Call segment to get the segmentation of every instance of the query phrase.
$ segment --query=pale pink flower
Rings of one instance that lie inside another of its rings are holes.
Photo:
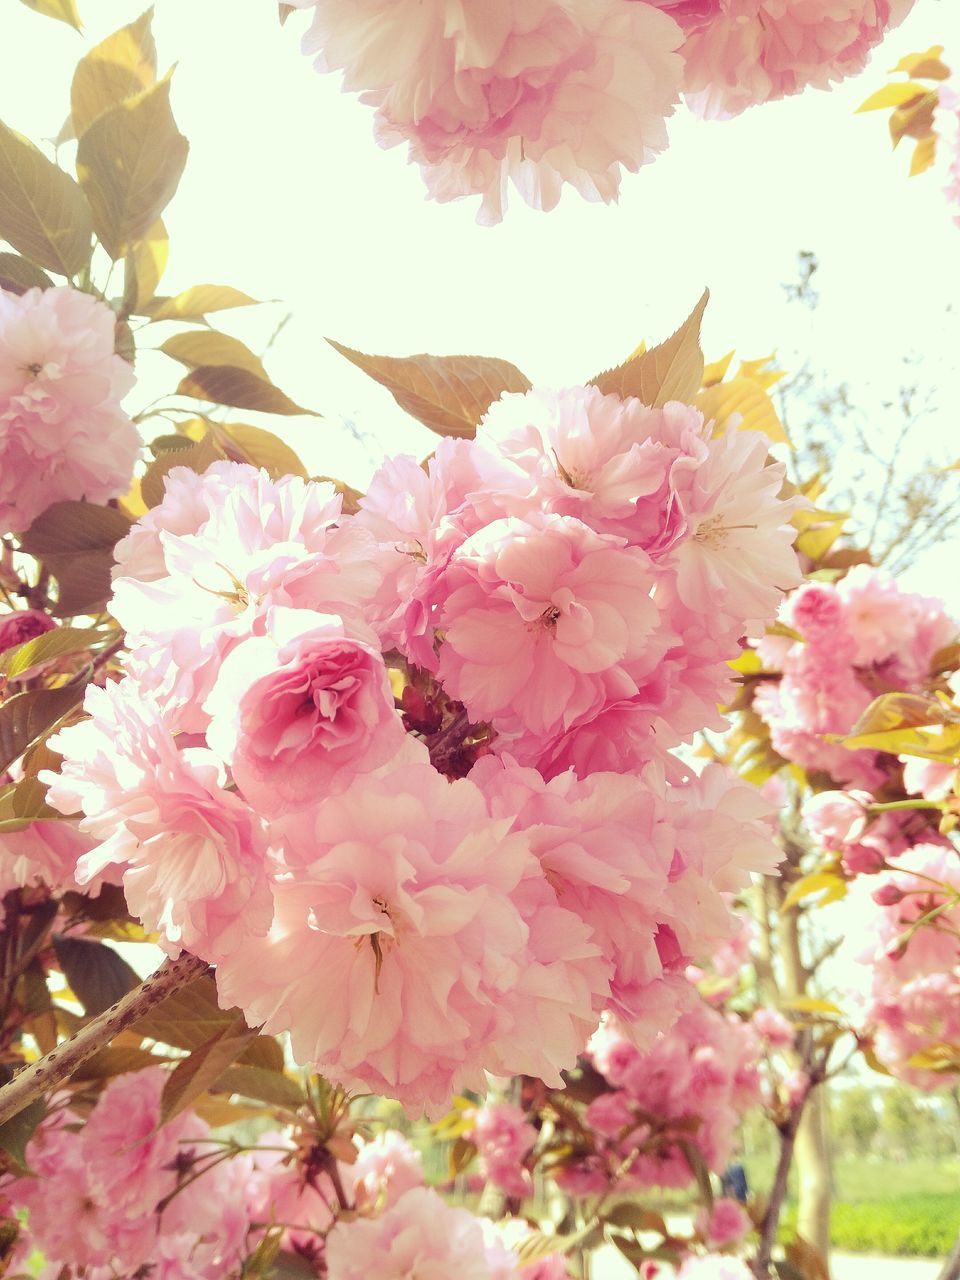
[[[810,832],[824,847],[834,850],[859,839],[866,827],[868,819],[868,806],[873,802],[869,792],[855,790],[851,791],[826,791],[818,793],[803,805],[803,818]]]
[[[478,1219],[464,1209],[451,1207],[435,1191],[425,1188],[416,1188],[406,1192],[395,1204],[374,1220],[357,1219],[337,1224],[327,1237],[325,1258],[329,1280],[368,1280],[375,1275],[379,1280],[449,1280],[453,1275],[459,1280],[491,1280],[491,1270],[487,1260],[483,1232]]]
[[[920,795],[929,800],[941,800],[954,792],[957,780],[956,765],[901,755],[900,759],[904,766],[903,773],[904,789],[910,794]]]
[[[751,1024],[758,1037],[772,1048],[786,1048],[792,1046],[795,1036],[794,1026],[779,1011],[771,1008],[759,1008],[754,1013],[751,1019]]]
[[[702,1207],[696,1218],[697,1229],[709,1247],[721,1248],[738,1243],[753,1229],[753,1224],[749,1216],[740,1204],[735,1200],[725,1197],[714,1200],[712,1211]]]
[[[549,735],[638,690],[630,668],[653,666],[650,639],[659,615],[650,595],[653,583],[650,561],[641,549],[624,547],[622,539],[597,535],[578,519],[531,513],[530,520],[499,519],[465,541],[451,559],[446,576],[448,593],[440,619],[446,637],[440,655],[440,677],[451,694],[464,702],[473,718],[512,721],[536,734]]]
[[[424,1184],[424,1175],[421,1155],[403,1135],[395,1130],[387,1129],[377,1134],[372,1140],[359,1144],[357,1157],[349,1169],[356,1194],[368,1204],[388,1207],[409,1190]]]
[[[81,889],[76,879],[78,860],[93,848],[95,842],[80,832],[72,822],[38,821],[20,831],[0,833],[0,895],[13,888],[42,883],[53,889]],[[107,869],[94,883],[83,883],[82,892],[96,892],[103,882],[119,882],[119,876]]]
[[[467,779],[449,783],[427,763],[425,749],[411,742],[402,762],[373,774],[361,775],[348,790],[274,824],[283,839],[288,872],[275,883],[276,919],[266,939],[249,941],[217,968],[220,997],[243,1007],[254,1024],[265,1023],[270,1031],[290,1030],[295,1054],[344,1084],[400,1098],[410,1109],[442,1109],[457,1085],[483,1089],[481,1066],[503,1073],[544,1074],[559,1082],[558,1070],[573,1063],[607,985],[587,930],[573,914],[559,907],[522,835],[508,835],[508,823],[490,820],[480,789]],[[325,973],[325,999],[316,1000],[316,973]]]
[[[734,115],[752,105],[796,93],[810,86],[826,89],[831,84],[863,70],[871,49],[880,42],[889,26],[903,17],[911,2],[891,4],[888,0],[721,0],[720,12],[708,22],[691,32],[684,47],[686,100],[695,112],[707,118],[722,118]]]
[[[900,1079],[913,1087],[932,1091],[956,1081],[956,1073],[939,1072],[910,1064],[911,1057],[938,1044],[954,1045],[960,1041],[960,977],[955,966],[951,972],[933,972],[904,983],[895,980],[893,987],[868,1003],[864,1012],[864,1021],[875,1029],[874,1048],[882,1064]]]
[[[278,605],[339,615],[351,637],[375,643],[364,612],[380,586],[380,574],[372,560],[373,544],[369,534],[341,516],[341,500],[332,485],[288,476],[276,481],[252,466],[215,462],[200,479],[182,467],[167,474],[165,497],[118,545],[111,611],[125,629],[132,654],[129,664],[140,685],[176,715],[176,728],[204,730],[209,720],[201,708],[230,649],[249,636],[263,633],[268,608]]]
[[[793,1108],[801,1105],[809,1092],[811,1085],[811,1081],[809,1075],[801,1069],[794,1069],[786,1074],[781,1082],[781,1091],[787,1105]]]
[[[91,717],[54,735],[50,745],[65,757],[61,773],[44,772],[41,779],[49,784],[48,803],[65,813],[84,812],[79,829],[99,843],[78,864],[77,878],[82,885],[112,867],[120,869],[128,904],[148,929],[160,932],[171,948],[185,947],[211,959],[252,933],[265,933],[272,913],[265,872],[266,842],[255,814],[239,797],[226,790],[222,763],[206,747],[180,746],[161,713],[130,676],[103,688],[88,686],[84,705]]]
[[[479,1151],[482,1173],[508,1195],[521,1198],[532,1193],[532,1182],[529,1171],[523,1167],[523,1161],[536,1143],[537,1133],[520,1107],[508,1102],[488,1102],[475,1110],[469,1117],[472,1126],[466,1135],[473,1141]]]
[[[774,616],[784,592],[801,584],[799,562],[792,546],[797,531],[788,523],[796,503],[779,497],[785,471],[783,464],[768,461],[769,440],[760,432],[731,429],[712,441],[709,456],[700,467],[689,472],[680,496],[691,533],[673,551],[679,599],[688,609],[735,619],[742,630],[760,627]]]
[[[855,565],[836,586],[844,603],[847,625],[855,643],[854,662],[861,666],[883,663],[894,658],[901,679],[915,681],[927,675],[929,660],[935,650],[947,644],[956,636],[956,626],[946,614],[942,601],[903,591],[893,578],[867,565]]]
[[[138,431],[119,403],[135,382],[132,367],[114,352],[115,316],[111,309],[91,296],[68,287],[32,289],[19,296],[0,290],[0,530],[21,533],[49,506],[60,501],[85,499],[99,504],[127,492],[140,447]]]
[[[347,786],[354,775],[381,766],[400,749],[405,736],[380,650],[346,635],[341,618],[309,611],[275,607],[265,617],[266,634],[244,640],[226,656],[204,709],[211,718],[206,742],[228,765],[244,797],[260,813],[271,817],[308,804],[332,789]]]
[[[520,8],[511,0],[490,0],[481,7],[464,5],[457,0],[359,0],[297,0],[298,6],[314,9],[313,25],[304,42],[305,52],[317,52],[320,70],[343,67],[345,88],[364,90],[364,100],[377,107],[376,133],[383,146],[409,142],[411,159],[420,164],[430,195],[441,201],[481,193],[480,222],[499,223],[503,214],[510,181],[527,203],[537,208],[553,209],[566,182],[588,199],[616,200],[622,167],[634,173],[667,145],[665,121],[677,101],[683,64],[677,54],[683,33],[675,21],[652,6],[612,0],[529,0]]]

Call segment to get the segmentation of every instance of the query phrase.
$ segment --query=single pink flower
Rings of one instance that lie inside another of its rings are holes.
[[[372,1139],[359,1145],[357,1157],[350,1167],[350,1175],[357,1195],[367,1204],[388,1207],[409,1190],[424,1185],[424,1175],[421,1155],[403,1135],[395,1130],[388,1129],[379,1133]]]
[[[708,1247],[721,1248],[736,1244],[753,1230],[753,1224],[748,1214],[736,1200],[724,1197],[715,1200],[711,1210],[701,1209],[696,1219],[696,1226]]]
[[[45,613],[39,610],[29,609],[0,615],[0,652],[9,649],[33,639],[56,627],[56,622]]]

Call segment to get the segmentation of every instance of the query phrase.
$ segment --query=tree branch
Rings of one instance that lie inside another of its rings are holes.
[[[120,1033],[168,996],[208,970],[207,962],[183,952],[177,959],[165,959],[158,970],[106,1011],[95,1018],[36,1062],[21,1069],[8,1084],[0,1088],[0,1124],[4,1123],[42,1095],[64,1082],[88,1059]]]

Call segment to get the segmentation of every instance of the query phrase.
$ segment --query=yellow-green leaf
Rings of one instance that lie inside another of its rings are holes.
[[[911,161],[909,176],[917,176],[931,167],[935,163],[937,146],[937,136],[934,132],[917,141]]]
[[[477,356],[436,356],[419,354],[404,358],[368,355],[326,339],[334,349],[389,391],[401,408],[437,434],[472,439],[480,420],[493,402],[506,392],[526,392],[531,386],[529,381],[512,363],[500,359]]]
[[[49,808],[45,801],[47,787],[35,777],[26,777],[14,784],[10,784],[0,792],[0,835],[23,830],[39,820],[59,820],[64,816]]]
[[[179,1063],[166,1080],[161,1099],[160,1123],[164,1124],[185,1110],[214,1084],[258,1033],[248,1028],[240,1015],[215,1032],[213,1036]]]
[[[924,85],[908,81],[891,83],[881,88],[865,100],[857,109],[857,113],[880,109],[900,107],[928,91]]]
[[[728,382],[721,382],[702,390],[696,398],[696,404],[707,419],[713,419],[720,430],[725,429],[735,415],[739,417],[738,429],[761,431],[774,443],[789,444],[790,442],[777,413],[773,401],[765,389],[755,379],[739,374]]]
[[[692,404],[703,381],[704,361],[700,343],[700,329],[705,308],[709,299],[709,290],[705,290],[696,307],[681,327],[666,341],[629,359],[623,364],[591,380],[602,392],[626,398],[633,396],[650,406],[661,406],[673,400]]]
[[[233,407],[280,415],[298,415],[321,416],[315,412],[297,404],[271,383],[243,368],[228,366],[204,365],[194,369],[177,385],[176,394]]]
[[[259,305],[258,300],[230,286],[205,284],[192,287],[174,296],[153,298],[142,310],[154,322],[166,320],[201,321],[211,312],[251,305]]]
[[[842,1016],[842,1010],[835,1004],[826,1000],[809,996],[803,995],[784,1000],[782,1006],[785,1010],[797,1012],[812,1013],[818,1013]]]
[[[31,262],[65,276],[74,276],[90,259],[92,230],[90,210],[78,184],[22,137],[0,122],[0,237]]]
[[[21,0],[27,7],[42,15],[61,21],[72,27],[79,32],[81,28],[80,18],[75,0]]]
[[[123,257],[131,245],[148,233],[177,189],[185,165],[189,148],[186,138],[178,131],[169,103],[170,81],[166,79],[103,113],[94,121],[80,140],[77,153],[77,172],[92,210],[94,228],[105,249],[114,260]]]
[[[944,51],[944,46],[933,46],[926,51],[908,55],[901,59],[891,72],[901,72],[924,79],[934,79],[941,80],[949,78],[951,71],[941,60],[941,56]]]
[[[704,389],[722,381],[728,371],[736,350],[732,350],[724,357],[718,361],[705,364],[701,384]]]
[[[160,345],[159,349],[172,358],[192,370],[205,366],[226,366],[244,369],[266,382],[271,381],[260,360],[244,343],[235,338],[211,329],[201,329],[175,334]]]
[[[61,627],[46,632],[10,649],[0,652],[0,673],[12,680],[42,664],[58,658],[86,651],[100,644],[109,637],[110,633],[98,629]]]
[[[107,111],[155,84],[157,63],[156,48],[151,29],[152,7],[132,23],[119,29],[94,47],[79,62],[74,73],[71,89],[71,109],[74,134],[79,139],[93,122]]]
[[[53,283],[42,270],[18,255],[0,251],[0,288],[18,295],[33,287],[44,289],[51,287]]]
[[[934,130],[934,113],[939,101],[938,90],[932,90],[894,110],[891,115],[888,125],[894,149],[904,137],[910,137],[918,141],[928,137]]]
[[[84,683],[79,683],[52,690],[32,690],[17,694],[0,704],[0,772],[4,771],[83,699]]]
[[[230,422],[216,425],[216,431],[219,438],[228,437],[224,448],[230,455],[239,450],[243,460],[268,472],[272,479],[278,479],[286,475],[292,475],[307,479],[309,474],[293,449],[272,433],[251,425]]]
[[[846,883],[841,877],[829,872],[818,872],[802,877],[793,884],[784,899],[781,910],[787,910],[813,894],[823,894],[816,905],[821,906],[842,899],[846,894],[847,888]]]
[[[218,447],[211,432],[198,442],[183,448],[162,453],[149,467],[141,481],[141,496],[147,507],[152,508],[158,505],[164,498],[166,474],[174,467],[182,466],[201,474],[215,461],[223,458],[224,454]]]
[[[154,296],[167,263],[169,251],[169,242],[164,222],[159,218],[141,238],[132,245],[124,260],[124,305],[126,313],[140,313]]]

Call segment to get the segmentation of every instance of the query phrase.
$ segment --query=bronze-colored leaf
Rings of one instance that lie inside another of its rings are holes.
[[[164,222],[159,218],[141,238],[132,245],[124,260],[124,287],[123,304],[125,314],[140,313],[154,296],[167,262],[169,251],[169,241]]]
[[[31,262],[65,276],[74,276],[90,259],[92,230],[90,210],[78,184],[22,137],[0,122],[0,237]]]
[[[140,978],[118,952],[102,943],[84,938],[55,934],[53,938],[54,951],[68,984],[83,1006],[86,1013],[92,1017],[103,1012],[140,984]]]
[[[256,1036],[257,1032],[249,1029],[241,1016],[236,1016],[226,1025],[220,1028],[202,1045],[192,1051],[190,1056],[180,1061],[167,1078],[161,1099],[161,1125],[186,1109],[216,1082]]]
[[[79,683],[52,690],[32,690],[17,694],[0,704],[0,772],[4,771],[83,699],[84,685]]]
[[[65,23],[79,32],[81,28],[80,18],[75,0],[21,0],[27,7],[44,16],[52,18]]]
[[[202,475],[213,462],[224,457],[211,432],[198,442],[181,449],[169,450],[160,454],[148,468],[141,481],[141,495],[147,507],[152,508],[158,505],[164,498],[166,475],[172,468],[182,466]]]
[[[212,976],[205,974],[169,996],[136,1023],[132,1030],[162,1044],[192,1051],[202,1046],[221,1030],[236,1023],[239,1011],[235,1009],[223,1010],[219,1006],[215,981]]]
[[[172,358],[192,370],[205,366],[213,367],[224,366],[244,369],[267,383],[270,379],[259,358],[240,340],[211,329],[199,329],[175,334],[160,345],[159,349]]]
[[[91,125],[80,140],[77,153],[77,172],[93,213],[93,227],[111,258],[119,259],[150,230],[177,189],[186,162],[189,144],[176,126],[169,103],[170,77],[101,114]]]
[[[294,1080],[282,1073],[263,1068],[236,1063],[228,1068],[222,1075],[208,1086],[214,1092],[239,1094],[248,1098],[295,1110],[306,1101],[302,1087]]]
[[[262,379],[243,367],[211,366],[199,366],[181,380],[176,389],[176,394],[233,407],[280,415],[320,415],[297,404],[271,383]]]
[[[113,550],[116,544],[130,529],[131,521],[117,509],[81,502],[56,503],[40,515],[20,538],[23,551],[40,558],[57,580],[59,589],[58,601],[54,611],[59,616],[66,617],[94,610],[107,600],[111,591],[111,572],[114,561]]]
[[[689,404],[693,402],[700,388],[704,369],[704,360],[700,344],[700,328],[704,311],[709,299],[709,290],[705,290],[699,302],[683,325],[665,342],[633,356],[621,365],[591,380],[605,394],[613,394],[622,398],[635,397],[647,405],[659,407],[674,400]]]
[[[263,429],[246,424],[230,422],[216,425],[216,431],[221,440],[226,437],[223,447],[230,456],[237,454],[237,459],[266,470],[273,480],[288,475],[298,476],[303,479],[309,478],[306,469],[293,449],[278,437]]]
[[[143,313],[155,322],[165,320],[202,321],[208,313],[248,305],[259,305],[258,300],[230,286],[203,284],[188,289],[175,296],[153,298],[143,309]]]
[[[51,287],[53,283],[43,271],[32,263],[15,254],[0,251],[0,288],[19,295],[34,287],[45,289]]]
[[[98,44],[80,60],[75,70],[71,87],[71,107],[73,130],[76,137],[82,137],[92,123],[107,111],[155,84],[157,63],[156,48],[151,29],[152,7],[132,23],[119,29]]]
[[[481,419],[491,404],[506,392],[527,392],[532,384],[515,366],[506,360],[477,356],[454,356],[438,357],[423,353],[403,358],[367,355],[328,339],[331,346],[374,380],[388,389],[400,407],[439,435],[472,438]]]

